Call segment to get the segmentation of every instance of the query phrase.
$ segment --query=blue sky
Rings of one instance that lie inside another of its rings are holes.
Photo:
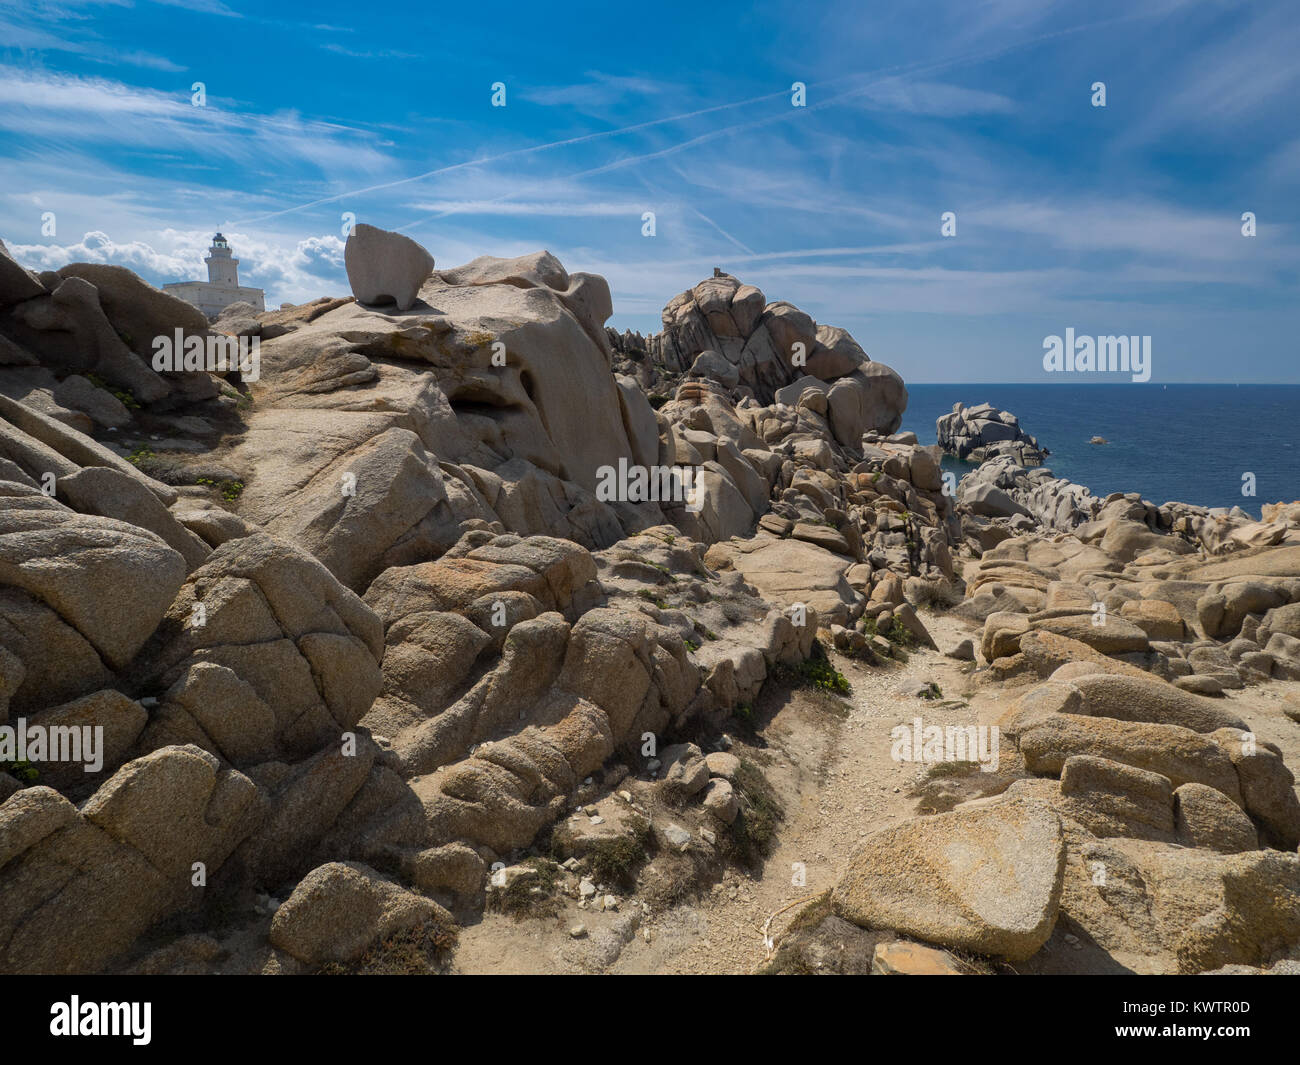
[[[870,354],[914,381],[1042,381],[1042,339],[1049,334],[1151,334],[1154,381],[1300,381],[1300,204],[1300,15],[1292,2],[953,0],[941,3],[694,3],[440,4],[251,3],[246,0],[58,0],[0,5],[0,236],[28,266],[51,269],[77,259],[125,264],[155,283],[204,277],[203,250],[217,227],[234,243],[244,283],[266,287],[269,306],[343,292],[341,214],[418,238],[445,268],[482,254],[515,255],[545,246],[571,269],[602,273],[612,284],[615,327],[657,331],[662,305],[718,266],[853,333]],[[956,212],[957,236],[940,236],[942,212]],[[1107,107],[1091,106],[1092,82],[1106,82]],[[807,84],[807,107],[790,106],[794,81]],[[1242,212],[1256,213],[1258,236],[1241,236]],[[505,83],[507,107],[491,107],[492,83]],[[656,212],[656,236],[642,236],[642,212]],[[206,83],[206,107],[191,105],[193,82]],[[42,236],[42,214],[53,211],[57,233]]]

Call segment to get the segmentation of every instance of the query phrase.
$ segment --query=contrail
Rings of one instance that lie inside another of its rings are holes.
[[[732,102],[610,130],[601,131],[539,145],[516,149],[477,159],[449,165],[408,177],[355,190],[351,190],[245,220],[235,222],[230,225],[245,225],[349,198],[395,187],[467,168],[481,166],[511,158],[635,132],[665,124],[686,120],[726,110],[762,102],[787,95],[786,89],[741,101]]]
[[[861,95],[886,82],[905,76],[937,72],[959,66],[986,61],[1048,41],[1113,24],[1151,16],[1138,12],[1039,35],[1029,40],[986,51],[926,63],[920,62],[881,68],[858,76],[874,78],[868,83],[800,108],[791,108],[780,113],[718,129],[653,152],[621,159],[570,175],[570,180],[596,175],[679,152],[727,135],[795,117],[803,112],[820,110]],[[464,169],[487,165],[508,159],[637,132],[647,129],[786,97],[790,90],[782,89],[772,93],[621,127],[512,150],[427,171],[423,173],[333,195],[247,219],[230,222],[230,226],[255,224],[291,213],[428,179]],[[399,227],[398,231],[407,229],[454,212],[447,210]],[[488,202],[500,202],[515,195],[508,194]]]

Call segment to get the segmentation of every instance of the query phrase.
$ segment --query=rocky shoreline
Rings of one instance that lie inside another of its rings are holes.
[[[855,847],[829,856],[838,883],[768,926],[768,971],[1055,971],[1060,941],[1087,944],[1088,972],[1295,971],[1300,968],[1300,805],[1292,770],[1300,745],[1300,502],[1265,505],[1262,518],[1118,493],[1100,500],[1041,465],[1049,453],[1006,412],[957,404],[927,448],[899,429],[908,398],[902,379],[847,334],[720,271],[670,300],[654,337],[611,331],[609,285],[541,253],[444,269],[410,239],[363,226],[347,247],[351,295],[258,313],[236,304],[214,322],[122,268],[82,263],[35,275],[0,249],[0,728],[100,730],[98,767],[0,753],[0,969],[3,973],[433,971],[458,968],[456,936],[489,912],[547,931],[582,971],[605,971],[736,874],[760,882],[783,833],[776,727],[754,708],[819,700],[845,715],[846,678],[935,669],[965,694],[950,700],[930,680],[890,696],[890,711],[949,735],[978,704],[1002,745],[996,774],[948,751],[931,779],[956,778],[949,808],[918,807],[888,827],[863,820]],[[155,338],[256,341],[257,373],[157,366]],[[687,496],[602,488],[608,469],[692,472]],[[975,464],[959,481],[943,478],[944,453]],[[890,730],[871,740],[888,760]]]

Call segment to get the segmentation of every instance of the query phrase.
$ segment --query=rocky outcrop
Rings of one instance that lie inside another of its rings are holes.
[[[614,337],[618,347],[664,369],[670,375],[682,374],[715,381],[728,391],[739,388],[762,404],[771,404],[777,391],[804,377],[820,382],[844,382],[835,405],[840,408],[841,442],[855,447],[863,432],[869,430],[896,432],[906,403],[906,391],[899,376],[883,364],[873,363],[858,343],[843,329],[819,324],[787,301],[769,302],[760,290],[720,271],[672,299],[663,311],[664,331],[644,340]]]
[[[1016,416],[985,403],[970,408],[956,402],[951,413],[940,417],[936,424],[938,443],[944,452],[975,463],[981,463],[995,458],[1006,457],[1023,467],[1039,466],[1050,452],[1040,446],[1035,438],[1024,432]]]

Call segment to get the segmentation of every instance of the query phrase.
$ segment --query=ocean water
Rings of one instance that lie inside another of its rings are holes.
[[[1135,491],[1156,504],[1177,501],[1211,507],[1237,506],[1258,517],[1262,503],[1300,499],[1300,385],[1160,384],[909,384],[909,401],[901,429],[914,431],[922,444],[936,443],[936,419],[959,401],[968,407],[986,402],[1017,415],[1023,429],[1051,452],[1044,464],[1058,476],[1087,486],[1096,495]],[[1254,473],[1255,496],[1243,495],[1243,474]],[[1093,435],[1106,438],[1106,445],[1090,445]],[[945,460],[945,467],[960,468],[966,464]]]

